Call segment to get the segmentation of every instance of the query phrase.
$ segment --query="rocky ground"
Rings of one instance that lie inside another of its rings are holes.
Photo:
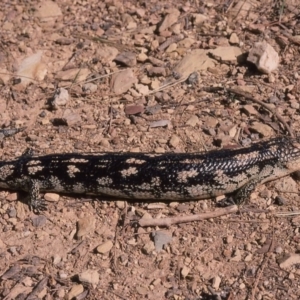
[[[175,1],[92,0],[60,1],[25,1],[3,0],[0,13],[0,128],[20,128],[20,132],[7,136],[1,131],[1,160],[15,158],[31,147],[37,154],[61,152],[129,151],[138,152],[191,152],[247,145],[262,139],[299,132],[299,86],[300,8],[297,0]],[[216,199],[182,203],[173,202],[157,203],[110,201],[45,194],[49,210],[37,216],[26,206],[26,195],[4,190],[0,192],[0,287],[1,299],[213,299],[221,300],[262,299],[300,299],[300,282],[299,183],[294,177],[287,177],[258,187],[249,200],[238,212],[198,222],[181,223],[167,228],[137,226],[132,220],[185,216],[215,211]]]

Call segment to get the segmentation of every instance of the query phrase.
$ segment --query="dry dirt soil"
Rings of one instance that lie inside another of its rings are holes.
[[[37,154],[76,152],[123,151],[164,153],[206,151],[226,147],[247,146],[256,141],[299,132],[300,34],[300,10],[298,0],[249,0],[171,1],[97,0],[31,1],[2,0],[0,14],[0,148],[1,160],[14,159],[30,148]],[[240,207],[238,212],[197,222],[180,223],[169,227],[140,227],[137,222],[141,219],[173,218],[211,212],[217,209],[218,198],[180,203],[175,202],[153,203],[76,197],[54,194],[45,194],[49,209],[40,215],[30,211],[26,202],[27,195],[6,190],[0,191],[0,299],[214,299],[218,300],[265,299],[300,299],[300,249],[299,180],[290,176],[257,187],[248,202]],[[261,72],[247,60],[248,53],[255,44],[265,41],[279,54],[279,65],[270,75]],[[9,128],[19,128],[20,132],[5,132]]]

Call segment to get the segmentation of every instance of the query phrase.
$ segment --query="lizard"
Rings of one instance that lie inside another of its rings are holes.
[[[163,200],[180,201],[205,199],[234,193],[234,201],[239,204],[246,200],[258,185],[290,174],[300,169],[300,137],[296,138],[282,136],[259,142],[243,148],[213,150],[205,152],[185,153],[165,153],[161,154],[151,153],[110,152],[88,153],[63,153],[43,155],[38,156],[28,153],[13,160],[5,161],[0,161],[0,189],[24,190],[29,193],[29,206],[38,211],[46,208],[45,201],[41,199],[40,192],[50,192],[107,196],[128,199]]]

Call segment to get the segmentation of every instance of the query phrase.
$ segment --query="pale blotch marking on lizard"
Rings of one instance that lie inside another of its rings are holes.
[[[68,165],[67,168],[68,168],[67,172],[70,178],[71,178],[75,177],[75,173],[80,172],[80,168],[79,170],[75,165]]]
[[[65,191],[65,187],[61,184],[61,182],[58,177],[54,176],[50,176],[49,181],[50,185],[54,188],[52,189],[58,192],[62,192]]]
[[[194,163],[201,164],[205,161],[201,159],[185,159],[181,161],[178,162],[181,164],[189,164]]]
[[[131,164],[142,164],[147,162],[144,160],[134,158],[130,158],[126,160],[126,163]]]
[[[44,167],[40,165],[35,165],[37,166],[28,167],[28,172],[30,175],[34,175],[35,174],[39,171],[41,171],[45,168]]]
[[[108,185],[113,183],[113,180],[109,177],[100,177],[102,178],[98,178],[97,181],[100,185]]]
[[[151,181],[152,185],[156,186],[160,186],[161,182],[161,181],[160,177],[155,177],[151,179]]]
[[[260,171],[258,166],[254,166],[246,170],[246,173],[251,176],[254,176],[258,174],[259,172]]]
[[[88,163],[89,161],[89,160],[81,158],[71,158],[69,161],[69,162],[74,163]]]
[[[194,169],[192,169],[188,171],[182,171],[177,173],[177,178],[178,182],[182,183],[186,183],[188,180],[188,178],[194,177],[198,175],[200,173]]]
[[[120,171],[120,173],[121,173],[123,177],[125,177],[137,174],[138,172],[137,168],[133,167],[128,167],[130,168]]]
[[[42,164],[43,163],[39,160],[32,160],[28,162],[27,162],[26,166],[33,166]]]
[[[210,185],[206,185],[196,184],[198,185],[193,185],[185,188],[191,197],[208,198],[212,197],[210,195],[212,188]],[[176,192],[174,196],[178,196],[178,192],[177,194]],[[172,193],[174,193],[173,191]],[[223,194],[222,192],[221,194]]]
[[[13,174],[15,167],[14,165],[5,165],[0,168],[0,177],[3,181],[4,180],[9,176]]]
[[[77,183],[72,186],[72,191],[75,193],[84,193],[85,191],[85,187],[83,183]]]

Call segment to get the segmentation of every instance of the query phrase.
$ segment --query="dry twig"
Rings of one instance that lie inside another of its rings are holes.
[[[176,217],[172,218],[152,219],[143,219],[139,220],[138,224],[143,227],[154,226],[161,226],[168,227],[174,224],[190,222],[194,221],[198,221],[206,219],[213,218],[228,214],[237,212],[239,207],[235,205],[224,208],[221,208],[214,211],[200,214],[183,216]]]

